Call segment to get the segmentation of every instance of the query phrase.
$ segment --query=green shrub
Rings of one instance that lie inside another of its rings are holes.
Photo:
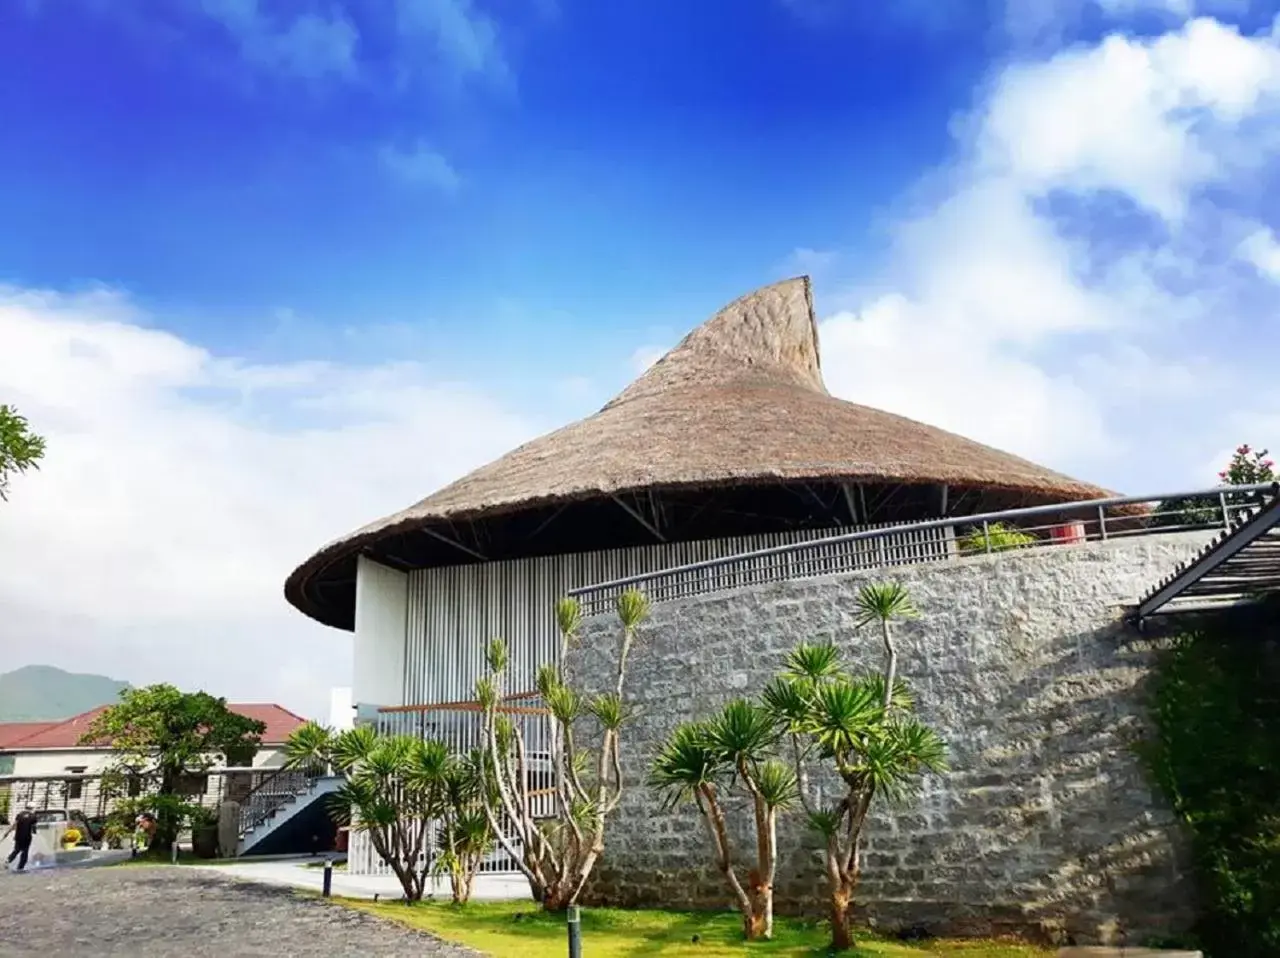
[[[1271,605],[1221,616],[1197,632],[1179,637],[1164,655],[1155,680],[1152,700],[1156,733],[1142,745],[1143,757],[1154,779],[1190,832],[1203,909],[1195,932],[1211,958],[1273,958],[1280,953],[1280,607]]]
[[[986,532],[980,527],[975,528],[960,538],[958,545],[962,554],[997,552],[1030,546],[1038,542],[1037,537],[1013,526],[998,521],[988,525]]]

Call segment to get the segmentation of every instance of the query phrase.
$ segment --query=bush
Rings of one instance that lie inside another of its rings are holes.
[[[1003,551],[1030,546],[1038,542],[1037,537],[1014,526],[999,522],[990,523],[985,533],[981,527],[977,527],[961,537],[958,544],[961,554],[968,554]]]
[[[103,833],[103,838],[108,848],[113,849],[121,849],[129,836],[129,830],[122,824],[113,820],[107,824]]]
[[[1199,631],[1178,638],[1162,659],[1153,694],[1156,734],[1142,746],[1143,756],[1155,780],[1190,833],[1203,904],[1196,931],[1208,955],[1218,958],[1263,958],[1280,954],[1280,609],[1275,604],[1221,616]]]
[[[189,814],[189,825],[192,829],[214,827],[218,825],[220,815],[216,809],[197,805],[192,808]]]

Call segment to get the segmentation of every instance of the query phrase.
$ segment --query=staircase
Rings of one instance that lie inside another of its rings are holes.
[[[279,836],[281,832],[339,787],[341,779],[336,776],[314,774],[307,770],[287,768],[273,773],[265,778],[245,798],[240,806],[237,848],[234,853],[237,857],[252,853],[274,836]]]

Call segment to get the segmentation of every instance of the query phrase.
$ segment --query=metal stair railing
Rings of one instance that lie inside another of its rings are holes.
[[[294,801],[309,790],[317,776],[309,769],[286,767],[277,770],[266,776],[245,797],[240,806],[239,833],[242,837],[271,818],[286,805]]]

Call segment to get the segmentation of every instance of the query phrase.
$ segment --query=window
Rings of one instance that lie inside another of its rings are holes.
[[[76,800],[82,798],[83,783],[82,779],[76,778],[65,781],[65,797],[69,800]],[[66,771],[73,775],[83,775],[86,769],[86,766],[75,766],[73,767],[66,767]]]
[[[14,773],[15,761],[15,755],[10,755],[0,754],[0,775],[11,775]]]
[[[175,786],[177,794],[189,797],[203,796],[207,792],[208,782],[208,775],[201,773],[184,773],[178,777]]]
[[[142,788],[142,777],[135,773],[131,773],[128,777],[126,790],[128,797],[137,797],[141,794]]]

